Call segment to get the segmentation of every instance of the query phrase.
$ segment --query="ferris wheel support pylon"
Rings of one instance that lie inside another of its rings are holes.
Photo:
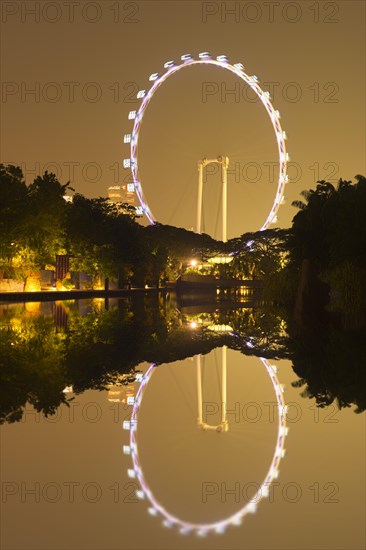
[[[229,164],[229,158],[225,156],[225,157],[220,156],[215,159],[203,159],[198,162],[198,169],[199,173],[198,186],[197,209],[197,221],[196,232],[200,234],[202,231],[202,215],[203,193],[203,169],[208,165],[214,163],[220,164],[221,168],[222,205],[222,238],[223,242],[227,242],[227,171]]]
[[[198,426],[204,430],[214,430],[217,432],[227,432],[229,428],[227,420],[227,346],[222,346],[222,359],[221,390],[221,396],[220,400],[221,414],[221,420],[219,424],[215,425],[211,425],[203,420],[202,375],[202,354],[195,356],[197,383],[197,397],[198,413],[197,422]]]

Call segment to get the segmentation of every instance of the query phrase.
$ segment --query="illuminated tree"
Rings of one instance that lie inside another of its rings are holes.
[[[24,240],[27,232],[26,225],[27,188],[20,168],[12,165],[6,165],[0,164],[0,258],[2,259],[3,267],[9,267],[12,260],[17,254],[24,244]]]

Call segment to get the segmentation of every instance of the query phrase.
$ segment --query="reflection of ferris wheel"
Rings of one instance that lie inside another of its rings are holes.
[[[139,460],[137,438],[138,418],[144,392],[151,377],[156,369],[156,364],[151,364],[146,373],[139,379],[140,385],[135,398],[129,402],[132,406],[131,421],[124,421],[124,428],[130,430],[130,443],[126,450],[131,455],[133,467],[127,471],[130,478],[137,478],[141,488],[135,494],[141,499],[147,499],[151,505],[147,510],[152,516],[162,516],[164,527],[177,527],[182,534],[194,533],[200,536],[204,536],[208,534],[223,533],[229,525],[240,525],[243,519],[247,514],[256,512],[257,506],[262,499],[268,497],[271,484],[278,477],[280,462],[285,453],[285,438],[288,432],[286,425],[286,417],[287,409],[283,395],[283,389],[276,374],[277,369],[264,358],[260,358],[271,380],[276,397],[278,409],[278,425],[277,436],[274,454],[265,478],[251,500],[242,508],[230,516],[221,520],[210,523],[191,523],[183,520],[173,515],[157,500],[149,487],[142,470]]]
[[[251,87],[265,107],[274,128],[279,154],[279,172],[276,196],[269,213],[261,228],[266,229],[270,224],[277,222],[277,212],[284,199],[284,187],[288,180],[286,171],[288,158],[285,145],[286,133],[282,130],[279,120],[280,114],[272,105],[269,92],[262,90],[258,83],[258,78],[247,74],[242,63],[231,65],[228,61],[226,56],[222,55],[212,59],[208,52],[203,52],[198,55],[198,59],[194,59],[190,54],[182,55],[179,62],[169,61],[164,64],[164,74],[152,73],[148,80],[153,83],[149,90],[140,90],[136,97],[143,100],[138,111],[129,111],[128,119],[134,121],[132,134],[124,134],[124,143],[130,144],[130,157],[123,160],[123,167],[131,170],[134,186],[141,205],[141,213],[143,212],[151,223],[155,222],[154,217],[148,205],[143,193],[138,164],[138,142],[143,116],[149,103],[157,89],[173,74],[184,68],[196,65],[211,65],[228,70],[233,73]]]

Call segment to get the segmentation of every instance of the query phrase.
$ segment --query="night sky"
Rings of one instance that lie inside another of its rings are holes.
[[[273,105],[281,112],[281,123],[288,136],[287,146],[290,158],[286,203],[279,211],[278,226],[288,227],[295,212],[290,203],[319,179],[336,182],[340,176],[348,180],[365,171],[365,5],[363,1],[330,2],[237,2],[161,1],[105,2],[81,2],[72,8],[72,2],[2,2],[2,162],[21,164],[28,182],[45,169],[56,172],[63,183],[70,179],[77,191],[91,197],[106,196],[108,186],[129,181],[129,174],[121,166],[122,159],[129,156],[129,147],[123,143],[123,135],[133,129],[127,112],[138,108],[137,91],[148,87],[150,73],[161,71],[166,60],[179,60],[182,54],[208,51],[214,56],[225,54],[232,63],[243,62],[249,74],[257,74],[262,88],[271,91]],[[274,198],[277,185],[277,149],[274,132],[266,111],[246,85],[227,72],[213,67],[191,67],[171,77],[157,92],[146,111],[140,135],[139,159],[144,192],[155,218],[161,222],[191,228],[195,225],[198,159],[222,154],[229,156],[231,172],[228,179],[229,211],[228,237],[259,228],[265,220]],[[217,213],[220,196],[219,173],[207,175],[204,197],[204,230],[220,238],[220,218]]]

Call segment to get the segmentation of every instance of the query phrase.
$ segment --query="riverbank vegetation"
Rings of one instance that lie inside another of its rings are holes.
[[[0,267],[2,278],[15,278],[24,282],[24,290],[40,290],[40,270],[55,270],[56,255],[68,256],[70,271],[86,273],[90,277],[92,288],[100,288],[107,277],[117,281],[120,288],[131,282],[135,286],[153,285],[178,279],[185,268],[206,275],[238,279],[261,278],[279,268],[286,254],[284,245],[287,237],[287,231],[277,230],[247,234],[226,243],[216,241],[206,234],[199,234],[180,228],[159,224],[145,227],[139,223],[135,208],[124,204],[114,204],[105,198],[88,198],[75,192],[72,201],[66,201],[64,196],[73,190],[68,183],[62,185],[53,174],[46,173],[35,178],[31,185],[26,185],[20,167],[0,165]],[[72,288],[69,274],[56,284],[66,289]],[[230,263],[212,261],[216,256],[229,256]]]
[[[303,316],[306,310],[315,311],[328,303],[331,309],[344,311],[346,326],[365,324],[366,286],[366,178],[358,175],[355,182],[340,180],[336,187],[325,181],[318,182],[316,189],[302,192],[303,200],[292,203],[298,209],[290,229],[271,229],[244,234],[225,243],[213,239],[208,235],[160,224],[145,227],[139,221],[135,208],[124,204],[113,204],[105,198],[88,198],[76,192],[71,203],[65,200],[65,195],[73,191],[69,183],[61,184],[54,175],[46,172],[27,186],[20,168],[12,165],[0,165],[0,280],[16,279],[22,282],[24,290],[40,290],[40,270],[56,271],[56,255],[65,256],[69,259],[68,270],[55,284],[58,289],[73,289],[76,284],[69,272],[86,273],[91,288],[103,289],[106,279],[114,280],[119,288],[132,284],[136,286],[157,285],[176,280],[186,271],[223,279],[253,279],[262,281],[262,298],[267,301],[296,307],[299,316]]]
[[[290,335],[288,331],[289,314],[286,309],[272,307],[239,308],[191,315],[179,312],[175,304],[156,296],[135,296],[132,300],[124,299],[115,300],[110,304],[99,298],[84,300],[78,303],[72,300],[59,302],[16,304],[0,306],[0,423],[20,421],[26,411],[34,409],[46,416],[56,415],[59,407],[70,405],[70,401],[87,390],[107,391],[106,398],[125,393],[123,388],[135,379],[142,363],[166,364],[207,353],[224,345],[246,356],[264,357],[270,360],[286,359],[292,362],[294,373],[293,385],[305,399],[314,399],[317,406],[326,407],[335,403],[339,408],[352,407],[359,413],[366,409],[364,331],[351,331],[325,325],[315,334]]]
[[[297,305],[301,307],[301,302],[308,304],[308,310],[314,311],[328,301],[330,310],[343,312],[344,321],[348,327],[366,326],[365,310],[366,302],[366,177],[357,175],[354,183],[340,179],[336,187],[325,181],[318,182],[315,190],[306,191],[302,193],[304,201],[297,201],[293,203],[299,210],[294,217],[288,243],[290,257],[289,270],[293,267],[300,269],[300,282],[297,295]]]

